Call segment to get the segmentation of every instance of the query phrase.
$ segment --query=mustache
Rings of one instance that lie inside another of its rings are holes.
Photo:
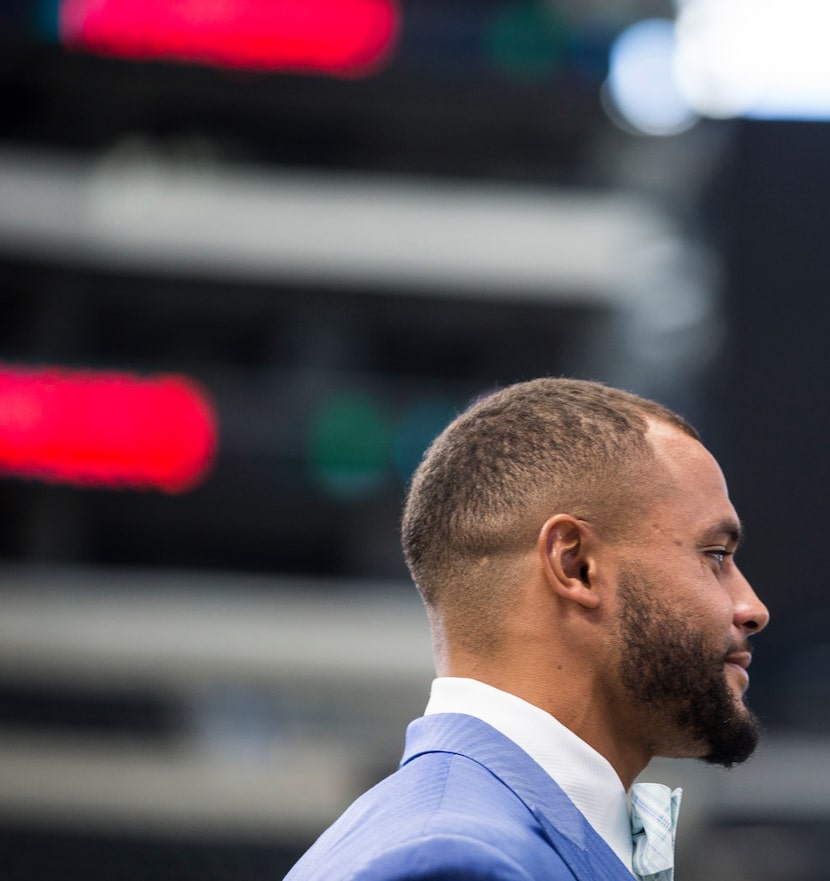
[[[747,654],[751,657],[754,651],[754,646],[751,645],[747,639],[743,641],[733,641],[728,647],[725,656],[727,658],[732,655],[737,654]]]

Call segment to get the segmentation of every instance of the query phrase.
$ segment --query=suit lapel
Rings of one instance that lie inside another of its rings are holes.
[[[484,722],[465,714],[437,714],[416,719],[408,728],[406,746],[401,764],[406,764],[417,756],[429,752],[448,752],[464,756],[480,764],[497,777],[525,804],[537,820],[551,844],[577,876],[618,881],[631,881],[631,874],[556,783],[533,759],[512,741]]]

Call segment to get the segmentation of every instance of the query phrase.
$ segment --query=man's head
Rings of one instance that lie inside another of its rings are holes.
[[[473,671],[535,663],[534,680],[549,676],[548,694],[567,695],[568,706],[578,715],[579,689],[591,691],[590,717],[612,720],[653,755],[694,755],[725,763],[741,760],[748,748],[736,745],[755,724],[742,702],[748,658],[745,636],[764,627],[768,615],[730,560],[740,527],[718,467],[688,422],[656,403],[595,383],[564,379],[541,379],[511,386],[479,402],[450,424],[427,452],[412,481],[403,519],[403,544],[407,563],[425,602],[441,649],[473,659]],[[726,745],[717,742],[717,729],[727,716],[736,718]],[[682,668],[694,694],[679,695],[678,670]]]
[[[413,478],[404,512],[402,533],[404,554],[414,580],[428,608],[472,601],[469,591],[486,589],[480,578],[469,585],[469,570],[485,558],[493,564],[535,544],[540,526],[554,511],[565,511],[593,523],[599,532],[611,535],[623,530],[633,508],[645,503],[642,482],[648,483],[653,454],[646,439],[649,418],[661,420],[696,439],[698,433],[682,418],[656,403],[598,383],[579,380],[546,378],[513,385],[481,400],[453,421],[432,444]]]

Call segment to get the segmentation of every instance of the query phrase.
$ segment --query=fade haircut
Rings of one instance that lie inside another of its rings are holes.
[[[534,546],[543,523],[555,513],[568,513],[590,522],[599,534],[613,541],[619,538],[630,516],[645,502],[646,490],[655,462],[646,434],[649,418],[669,424],[699,441],[698,433],[683,418],[655,402],[596,382],[559,378],[543,378],[512,385],[479,401],[451,422],[427,450],[411,482],[402,519],[402,544],[408,568],[428,608],[454,606],[465,608],[465,618],[494,611],[492,601],[504,587],[504,562]]]

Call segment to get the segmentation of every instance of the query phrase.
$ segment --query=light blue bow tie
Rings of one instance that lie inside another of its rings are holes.
[[[667,785],[651,783],[640,783],[633,786],[631,792],[631,817],[634,848],[633,855],[633,868],[638,877],[650,881],[673,881],[674,869],[674,852],[676,823],[682,795],[682,789],[670,790]]]

